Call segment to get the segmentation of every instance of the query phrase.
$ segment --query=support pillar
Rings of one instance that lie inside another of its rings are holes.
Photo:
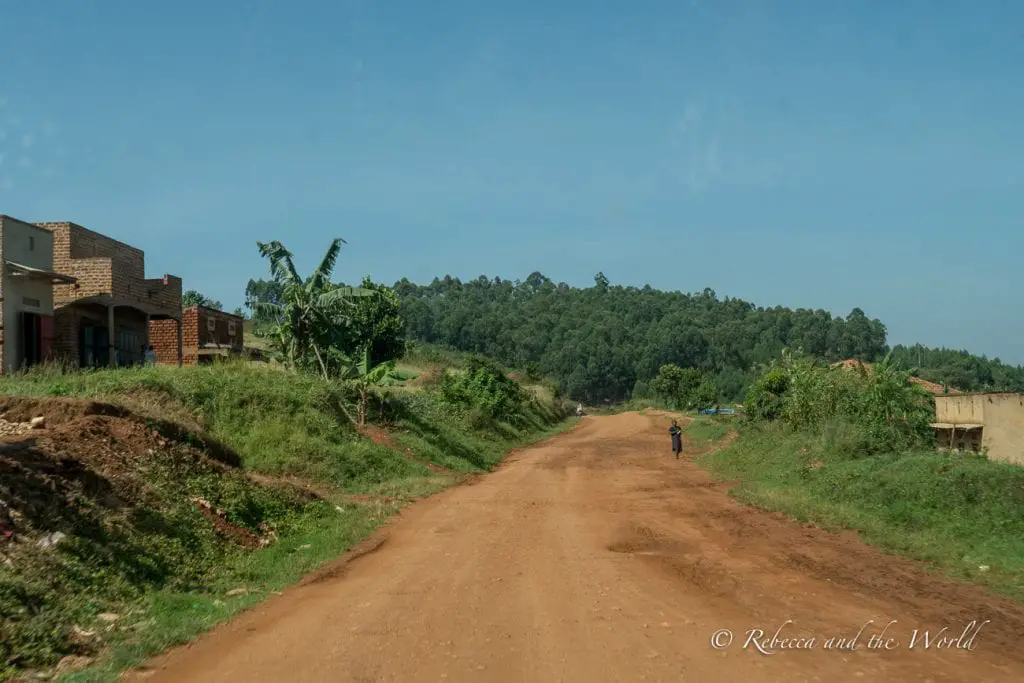
[[[107,306],[108,310],[108,363],[111,368],[117,367],[116,358],[116,347],[115,342],[116,338],[115,331],[115,319],[114,312],[115,306],[111,304]]]
[[[181,367],[183,363],[183,333],[181,316],[177,320],[177,344],[178,366]]]

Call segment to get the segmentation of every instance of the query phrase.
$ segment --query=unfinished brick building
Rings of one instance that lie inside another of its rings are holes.
[[[181,363],[187,365],[211,362],[216,359],[242,355],[244,351],[243,334],[244,318],[205,306],[198,305],[183,309],[181,317]],[[152,321],[150,328],[152,342],[159,362],[165,362],[163,357],[176,358],[178,326],[174,320]]]
[[[145,279],[144,251],[70,222],[35,223],[53,234],[53,270],[75,278],[75,283],[53,285],[54,322],[54,354],[82,367],[104,367],[142,363],[144,346],[150,343],[150,326],[169,320],[174,327],[176,339],[170,350],[165,350],[161,362],[180,363],[181,331],[180,327],[182,280],[170,274],[156,279]]]

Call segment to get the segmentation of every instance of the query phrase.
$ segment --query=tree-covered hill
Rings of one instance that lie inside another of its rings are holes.
[[[967,351],[942,348],[929,348],[919,344],[912,346],[898,345],[892,348],[892,360],[902,367],[915,369],[915,375],[930,381],[968,391],[1007,391],[1024,392],[1024,367],[1005,364],[999,360],[971,354]]]
[[[591,401],[625,399],[655,376],[662,363],[697,368],[713,376],[723,398],[739,399],[758,365],[779,357],[782,348],[802,348],[805,353],[830,361],[852,358],[875,362],[888,352],[885,326],[856,307],[844,319],[819,309],[763,308],[736,298],[719,299],[711,289],[691,294],[612,285],[599,272],[592,287],[580,288],[554,282],[537,271],[521,282],[482,276],[466,283],[449,276],[422,287],[404,279],[395,284],[410,337],[466,351],[478,352],[512,365],[529,368],[560,380],[571,398]],[[970,390],[986,388],[1024,390],[1024,368],[1009,366],[962,352],[902,346],[893,349],[895,360],[906,369],[921,367],[920,377]]]

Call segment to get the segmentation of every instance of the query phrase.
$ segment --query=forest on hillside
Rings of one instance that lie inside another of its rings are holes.
[[[922,378],[960,390],[1003,390],[1024,392],[1024,369],[963,351],[920,346],[888,346],[885,325],[856,308],[843,318],[820,309],[765,308],[734,297],[719,298],[712,289],[691,293],[661,291],[650,287],[614,286],[599,272],[592,287],[572,287],[535,272],[521,282],[483,276],[467,282],[448,276],[420,286],[404,278],[392,287],[398,305],[381,307],[374,325],[390,331],[381,337],[398,340],[399,336],[468,352],[480,353],[508,365],[557,380],[570,398],[591,402],[624,399],[647,393],[660,368],[667,364],[696,369],[712,380],[722,400],[740,400],[764,364],[779,359],[784,348],[830,362],[854,358],[874,363],[889,354],[891,363]],[[246,289],[247,309],[259,302],[278,304],[281,300],[280,284],[269,280],[250,280]],[[394,357],[400,349],[374,349],[374,356]],[[363,288],[388,289],[367,279],[360,284]],[[397,332],[404,322],[404,336]]]
[[[691,293],[660,291],[650,287],[614,286],[599,272],[592,287],[580,288],[554,282],[537,271],[521,282],[483,276],[465,283],[454,277],[435,278],[429,285],[416,285],[405,278],[394,285],[410,338],[488,356],[512,366],[519,367],[557,379],[571,398],[590,402],[625,399],[644,391],[664,363],[698,369],[713,378],[722,399],[740,399],[762,365],[779,358],[784,347],[830,362],[852,358],[874,362],[892,353],[890,361],[922,378],[964,390],[999,390],[1024,391],[1024,368],[958,351],[917,346],[887,346],[885,325],[856,308],[843,318],[820,309],[765,308],[737,298],[719,298],[712,289]]]

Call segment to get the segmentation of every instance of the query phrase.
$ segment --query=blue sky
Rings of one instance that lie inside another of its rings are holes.
[[[349,241],[337,269],[338,279],[429,282],[435,275],[525,277],[536,269],[558,281],[587,286],[599,270],[614,282],[688,291],[710,288],[764,305],[822,308],[844,315],[856,305],[888,324],[890,342],[957,347],[1024,364],[1024,318],[1018,296],[1024,236],[1024,3],[987,1],[825,3],[812,1],[478,2],[262,1],[248,2],[0,1],[0,212],[29,220],[71,220],[145,249],[150,277],[169,271],[230,309],[240,303],[247,278],[266,276],[254,242],[281,238],[307,270],[335,235]]]

